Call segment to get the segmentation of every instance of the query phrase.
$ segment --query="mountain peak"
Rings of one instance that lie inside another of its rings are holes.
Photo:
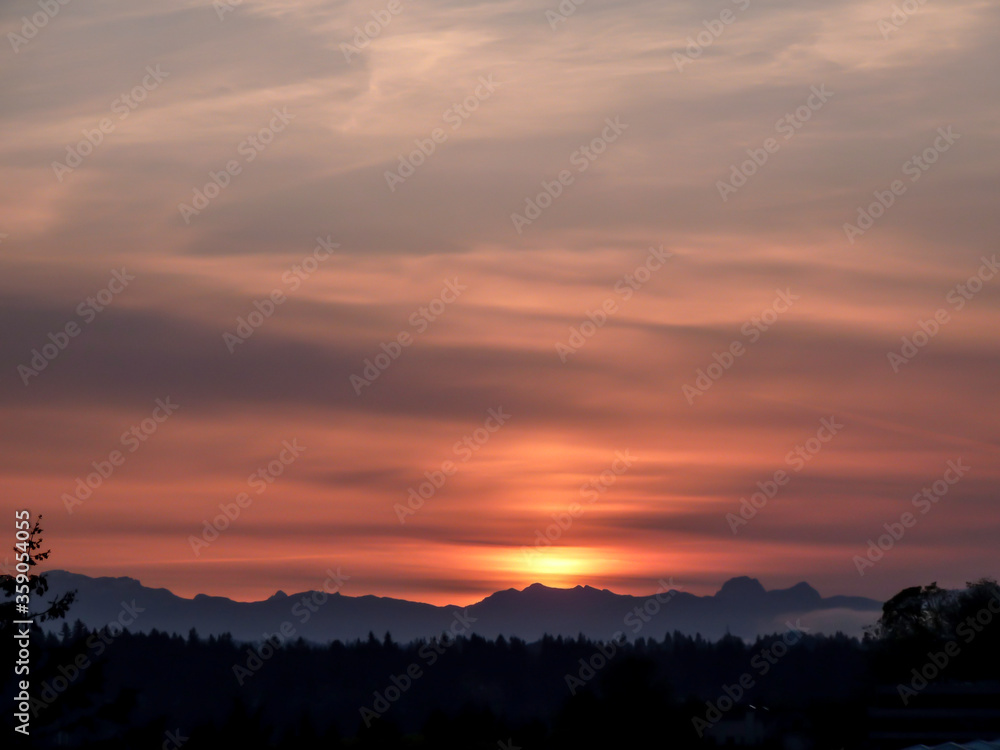
[[[760,582],[755,578],[744,576],[732,578],[725,582],[719,591],[715,596],[719,598],[731,598],[747,599],[760,597],[766,594],[766,591]]]
[[[803,581],[795,585],[788,590],[808,595],[811,597],[820,597],[819,592],[807,582]]]
[[[125,578],[96,578],[68,573],[52,577],[50,591],[53,596],[73,589],[79,592],[70,615],[97,629],[118,615],[125,595],[145,612],[136,626],[146,633],[153,629],[184,634],[193,626],[204,637],[228,633],[236,640],[253,641],[281,627],[291,601],[308,594],[277,591],[265,601],[241,602],[201,593],[188,600],[165,589],[149,588]],[[772,632],[792,613],[804,615],[836,606],[840,613],[835,620],[825,620],[828,629],[861,634],[861,625],[875,621],[883,603],[860,597],[823,598],[809,585],[801,582],[790,588],[768,591],[753,577],[736,577],[726,582],[713,597],[682,592],[656,615],[655,631],[694,633],[713,638],[722,637],[728,625],[732,634],[745,639]],[[605,638],[621,628],[624,613],[646,603],[649,596],[622,595],[588,585],[559,588],[536,582],[522,589],[508,588],[467,607],[473,632],[488,639],[500,634],[533,642],[547,634],[575,637],[582,632],[592,638]],[[337,593],[312,610],[298,632],[304,639],[322,643],[337,640],[364,639],[370,631],[377,633],[391,632],[394,642],[404,643],[441,634],[451,626],[460,607],[445,607],[371,595],[350,596]]]
[[[800,603],[803,605],[814,605],[822,600],[822,598],[818,591],[809,584],[805,582],[801,582],[785,590],[771,592],[772,593]]]

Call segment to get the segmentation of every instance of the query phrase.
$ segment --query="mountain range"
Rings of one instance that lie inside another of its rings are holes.
[[[881,602],[868,598],[844,596],[823,597],[804,581],[790,588],[767,591],[755,578],[739,577],[727,581],[715,595],[699,596],[662,585],[659,593],[642,596],[623,595],[585,585],[561,590],[536,583],[522,590],[508,588],[467,607],[443,606],[368,595],[359,597],[313,590],[290,595],[280,591],[264,601],[244,602],[201,594],[187,600],[163,588],[148,588],[132,577],[91,577],[64,571],[47,572],[51,596],[75,589],[78,593],[67,619],[95,628],[118,623],[133,631],[157,631],[187,635],[192,627],[202,636],[230,634],[238,641],[258,641],[275,634],[317,642],[363,640],[372,631],[379,639],[388,631],[397,643],[449,633],[495,638],[500,635],[534,641],[545,635],[575,637],[581,633],[592,638],[610,639],[619,633],[629,638],[646,637],[658,639],[673,631],[715,639],[727,633],[747,639],[796,627],[815,634],[841,632],[857,636],[864,625],[873,623],[879,617]]]

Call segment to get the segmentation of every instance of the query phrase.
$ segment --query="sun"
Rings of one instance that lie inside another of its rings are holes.
[[[531,581],[554,587],[571,587],[576,585],[590,583],[589,578],[599,571],[599,564],[586,549],[549,548],[540,550],[532,550],[526,553],[518,550],[515,567],[522,577]]]

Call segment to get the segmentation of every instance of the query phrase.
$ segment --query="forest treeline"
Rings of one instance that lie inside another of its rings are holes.
[[[964,729],[1000,733],[995,703],[1000,699],[1000,584],[984,578],[954,592],[932,584],[905,589],[884,604],[882,615],[862,640],[841,635],[819,636],[790,621],[788,631],[747,642],[730,635],[715,641],[676,632],[629,641],[545,636],[540,641],[447,634],[402,645],[388,633],[351,642],[313,643],[274,637],[255,643],[240,643],[229,637],[129,632],[126,620],[91,631],[79,619],[54,630],[51,623],[71,615],[74,592],[48,599],[45,576],[34,571],[50,554],[42,549],[40,516],[18,551],[18,575],[0,575],[0,636],[10,657],[1,679],[5,702],[28,728],[16,711],[30,711],[30,738],[12,734],[34,748],[99,748],[103,750],[233,748],[330,748],[436,748],[442,750],[558,750],[656,745],[680,749],[734,744],[762,748],[806,747],[821,750],[876,747],[870,741],[894,722],[912,728],[941,707],[964,710]],[[44,608],[23,613],[25,591]],[[28,638],[15,620],[33,619]],[[978,700],[986,709],[968,708]]]
[[[676,632],[629,642],[549,637],[530,644],[515,638],[443,637],[399,645],[388,633],[349,643],[314,644],[301,640],[247,644],[223,637],[87,629],[79,621],[56,632],[37,632],[33,644],[32,747],[130,748],[370,748],[577,748],[618,746],[659,736],[667,748],[712,747],[727,722],[740,721],[750,706],[822,748],[863,747],[868,731],[868,708],[877,689],[891,687],[900,706],[918,702],[927,683],[1000,680],[1000,589],[994,581],[979,581],[959,594],[931,586],[908,589],[887,602],[880,623],[862,640],[841,635],[819,636],[797,629],[749,642],[728,636],[714,642]]]

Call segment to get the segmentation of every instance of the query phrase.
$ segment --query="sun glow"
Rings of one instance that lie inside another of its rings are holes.
[[[529,583],[540,583],[554,587],[568,587],[587,582],[592,575],[599,572],[601,565],[588,550],[572,548],[551,548],[524,552],[518,551],[516,568]]]

